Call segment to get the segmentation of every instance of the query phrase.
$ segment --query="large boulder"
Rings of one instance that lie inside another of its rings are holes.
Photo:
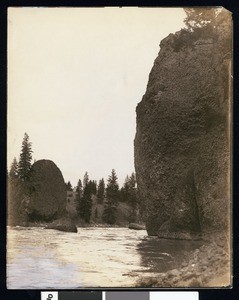
[[[229,228],[230,212],[230,118],[230,44],[228,49],[223,48],[223,35],[216,38],[205,38],[201,37],[190,44],[193,33],[183,31],[171,34],[160,43],[160,51],[150,74],[146,92],[136,109],[137,115],[137,131],[135,139],[135,164],[138,190],[147,230],[149,235],[156,235],[166,238],[177,238],[188,239],[199,236],[201,232],[210,232],[216,230],[223,230]]]
[[[51,223],[46,225],[45,228],[46,229],[52,229],[66,232],[70,232],[77,233],[77,228],[73,221],[68,217],[65,217],[54,221]]]
[[[135,223],[130,223],[128,227],[129,229],[138,230],[145,230],[146,229],[144,225],[142,225]]]
[[[66,214],[66,190],[65,186],[64,179],[61,172],[54,162],[50,160],[37,160],[33,165],[31,171],[29,182],[30,195],[28,197],[25,202],[26,211],[28,215],[28,221],[48,221],[56,219]]]

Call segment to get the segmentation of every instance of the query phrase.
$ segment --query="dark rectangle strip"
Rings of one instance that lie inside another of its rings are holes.
[[[88,292],[90,291],[62,291],[62,292],[60,291],[58,295],[58,300],[102,300],[102,292],[100,291]]]

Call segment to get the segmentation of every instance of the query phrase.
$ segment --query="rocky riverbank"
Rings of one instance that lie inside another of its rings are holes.
[[[94,223],[84,224],[76,222],[76,227],[89,228],[95,227],[96,228],[128,228],[128,225],[118,225],[116,224],[112,225],[100,223]],[[50,224],[51,223],[43,222],[28,222],[26,225],[25,223],[23,227],[43,227],[43,228]]]
[[[155,278],[148,278],[142,277],[137,282],[137,287],[162,287],[167,288],[174,287],[191,287],[195,288],[202,287],[228,287],[232,284],[230,275],[231,265],[230,252],[225,245],[226,244],[219,237],[212,242],[207,243],[196,250],[186,253],[187,259],[184,260],[179,268],[170,270],[165,273],[159,273]]]

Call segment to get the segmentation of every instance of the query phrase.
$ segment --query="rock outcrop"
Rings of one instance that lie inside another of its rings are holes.
[[[166,238],[190,239],[196,237],[200,237],[200,233],[224,230],[230,227],[230,126],[230,65],[231,53],[230,44],[224,47],[222,35],[192,40],[193,33],[182,30],[175,34],[171,34],[160,43],[160,51],[150,74],[146,92],[136,109],[137,115],[137,131],[135,139],[135,165],[138,190],[147,230],[149,235],[156,235]]]
[[[25,200],[25,205],[29,221],[48,221],[56,219],[61,217],[66,214],[66,190],[64,180],[61,172],[54,162],[47,160],[37,160],[33,165],[31,171],[29,182],[29,186],[30,192],[29,196]]]
[[[46,229],[52,229],[66,232],[70,232],[77,233],[77,228],[73,221],[68,217],[63,217],[65,218],[58,219],[51,223],[46,225],[45,228]]]
[[[198,249],[184,253],[187,258],[182,263],[182,264],[175,269],[170,270],[165,273],[157,273],[154,277],[148,278],[144,277],[144,274],[138,281],[137,286],[150,288],[154,287],[161,288],[176,288],[189,287],[193,288],[204,287],[210,288],[227,287],[231,287],[232,283],[231,270],[231,257],[222,245],[218,245],[215,241],[202,246]]]
[[[129,229],[138,230],[145,230],[146,229],[144,225],[142,225],[135,223],[130,223],[128,227]]]

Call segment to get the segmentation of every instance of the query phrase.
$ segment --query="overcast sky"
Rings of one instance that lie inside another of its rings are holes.
[[[10,8],[8,12],[8,161],[10,165],[14,157],[19,158],[22,140],[25,132],[29,134],[34,154],[34,159],[52,159],[63,173],[65,181],[70,180],[74,186],[87,170],[91,179],[98,180],[103,177],[107,179],[113,167],[115,169],[121,186],[127,174],[134,172],[134,154],[133,143],[136,130],[136,119],[135,108],[145,92],[149,73],[158,54],[160,41],[170,33],[180,30],[184,25],[185,14],[182,8],[18,8]]]

